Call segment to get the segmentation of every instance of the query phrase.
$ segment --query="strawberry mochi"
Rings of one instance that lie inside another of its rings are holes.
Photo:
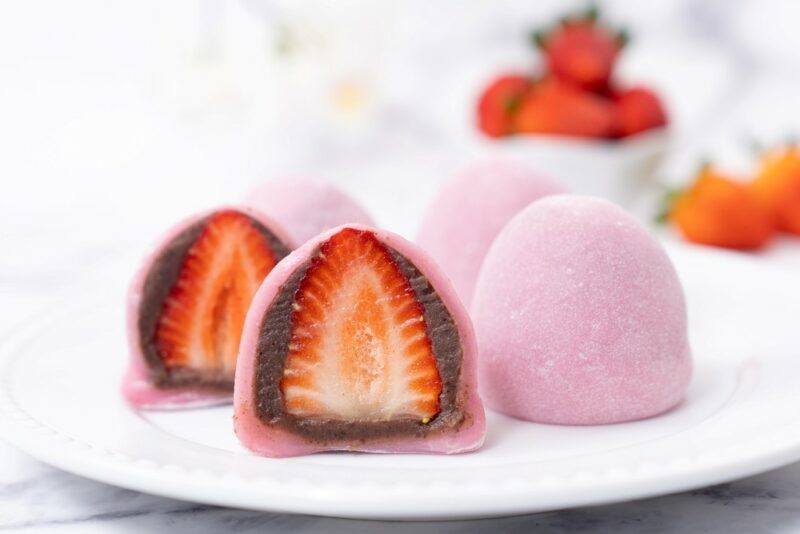
[[[692,366],[683,291],[675,271],[663,248],[633,217],[609,202],[589,197],[558,195],[538,200],[514,217],[498,236],[487,255],[478,280],[472,308],[479,348],[479,375],[482,395],[489,407],[513,417],[541,423],[588,425],[620,422],[650,417],[669,410],[682,400],[690,378]]]
[[[133,406],[148,409],[171,409],[204,406],[228,401],[232,398],[234,372],[243,323],[250,301],[266,275],[290,251],[288,237],[278,224],[251,208],[225,207],[191,217],[172,228],[149,254],[133,280],[128,293],[127,325],[130,354],[129,366],[122,385],[123,394]]]
[[[323,231],[348,223],[374,225],[372,217],[359,203],[333,184],[320,180],[296,177],[290,177],[267,182],[250,192],[245,203],[271,216],[286,229],[295,245],[300,245]]]
[[[533,201],[543,196],[565,192],[565,188],[556,182],[520,164],[502,161],[491,161],[476,165],[461,172],[443,186],[429,205],[422,221],[417,237],[417,243],[436,260],[450,278],[463,302],[468,306],[471,302],[475,283],[484,257],[496,235],[513,216]]]
[[[484,410],[477,392],[475,369],[476,347],[471,322],[448,280],[421,249],[393,233],[359,225],[345,225],[315,237],[281,261],[267,277],[254,298],[245,323],[237,366],[234,398],[236,434],[245,447],[263,456],[284,457],[334,450],[386,453],[462,453],[481,446],[485,432]]]

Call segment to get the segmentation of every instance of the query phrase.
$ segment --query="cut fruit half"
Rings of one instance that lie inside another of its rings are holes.
[[[427,335],[423,307],[415,298],[413,289],[387,250],[372,233],[345,228],[326,242],[312,261],[295,295],[291,320],[292,332],[280,387],[287,413],[299,417],[365,421],[384,421],[407,418],[422,420],[433,418],[438,412],[442,386],[430,340]]]
[[[239,343],[246,314],[253,296],[266,276],[289,250],[282,239],[253,213],[235,209],[221,209],[184,225],[170,236],[146,265],[132,293],[132,307],[134,336],[132,340],[135,350],[134,366],[144,364],[146,377],[139,376],[138,388],[125,388],[136,405],[143,399],[151,402],[146,385],[163,390],[181,389],[213,391],[231,394]]]
[[[237,434],[246,446],[268,456],[285,456],[325,450],[356,450],[378,452],[459,452],[476,448],[483,439],[483,410],[474,388],[474,341],[469,320],[445,278],[419,249],[395,235],[359,226],[345,226],[319,236],[287,257],[268,277],[253,302],[244,331],[237,370],[235,398]]]

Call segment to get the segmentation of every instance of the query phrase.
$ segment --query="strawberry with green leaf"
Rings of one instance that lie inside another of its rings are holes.
[[[564,18],[553,28],[543,31],[537,31],[532,34],[532,41],[544,53],[549,71],[559,78],[585,89],[596,90],[608,84],[618,54],[628,41],[628,35],[624,30],[615,32],[599,21],[597,7],[590,7],[587,11],[581,14]]]

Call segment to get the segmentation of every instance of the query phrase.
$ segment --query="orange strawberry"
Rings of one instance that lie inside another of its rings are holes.
[[[530,80],[522,75],[508,74],[499,77],[489,85],[480,98],[478,108],[478,125],[485,134],[491,137],[500,137],[511,133],[512,117],[523,96],[530,86]]]
[[[165,300],[156,330],[156,344],[167,372],[188,369],[220,381],[232,381],[244,319],[252,298],[262,281],[278,261],[267,241],[248,216],[233,210],[224,210],[211,215],[200,235],[187,252],[178,279]]]
[[[613,133],[615,121],[614,108],[610,101],[554,79],[548,79],[536,85],[524,98],[514,118],[514,131],[521,133],[550,134],[583,137],[607,137]]]
[[[642,87],[635,87],[619,92],[616,96],[616,107],[618,134],[623,137],[633,135],[651,129],[667,125],[667,117],[659,98],[649,89]]]
[[[775,218],[778,228],[784,231],[800,235],[800,148],[793,146],[789,146],[771,151],[763,157],[760,168],[755,179],[751,184],[751,188],[757,199],[768,208]]]
[[[747,186],[722,174],[709,166],[704,166],[694,184],[680,194],[670,208],[668,217],[678,228],[687,240],[702,244],[735,249],[755,249],[764,245],[775,232],[770,215],[757,201]]]
[[[293,304],[291,341],[280,385],[287,412],[295,416],[350,421],[383,421],[402,418],[429,419],[438,413],[442,383],[426,327],[422,306],[416,299],[414,291],[387,249],[372,232],[347,228],[334,235],[322,245],[300,283]]]

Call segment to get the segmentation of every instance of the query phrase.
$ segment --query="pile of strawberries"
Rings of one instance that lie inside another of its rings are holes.
[[[703,166],[692,184],[685,190],[671,194],[663,217],[673,223],[687,240],[702,244],[743,250],[756,249],[765,245],[778,230],[800,236],[800,147],[791,144],[772,149],[764,153],[754,176],[750,181],[736,179],[709,164]]]
[[[489,137],[500,137],[517,134],[540,134],[561,135],[591,138],[619,139],[666,125],[667,117],[659,98],[646,87],[620,87],[611,78],[617,57],[629,40],[625,31],[615,32],[599,21],[597,9],[593,7],[578,15],[564,18],[555,27],[532,34],[532,42],[544,53],[545,71],[537,76],[518,74],[505,74],[496,78],[484,91],[478,103],[478,126]]]

